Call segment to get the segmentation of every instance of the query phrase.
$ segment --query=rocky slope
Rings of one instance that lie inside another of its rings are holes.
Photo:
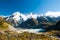
[[[26,15],[24,14],[19,13],[21,12],[16,12],[11,15],[7,17],[5,17],[5,20],[11,23],[14,27],[19,28],[19,27],[22,28],[33,28],[31,29],[36,28],[41,28],[42,27],[43,29],[43,26],[48,25],[52,25],[56,23],[56,22],[53,18],[45,16],[43,16],[39,15],[41,16],[34,14],[31,13]]]

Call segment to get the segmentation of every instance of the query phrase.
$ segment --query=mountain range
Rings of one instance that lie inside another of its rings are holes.
[[[19,12],[17,12],[13,13],[13,14],[9,16],[4,18],[5,20],[9,22],[15,27],[20,28],[18,27],[22,28],[26,28],[30,29],[30,28],[34,29],[39,28],[37,29],[42,28],[44,28],[44,26],[48,25],[46,24],[50,25],[54,24],[59,20],[56,20],[60,18],[60,17],[58,18],[51,17],[47,16],[43,16],[39,14],[31,14],[33,13],[27,14],[23,14]]]
[[[16,12],[11,15],[6,17],[0,17],[0,32],[4,33],[2,32],[7,31],[11,31],[15,32],[20,33],[26,32],[39,34],[40,32],[44,33],[45,36],[47,32],[48,36],[49,35],[55,36],[54,35],[58,37],[60,37],[60,17],[55,17],[45,16],[43,15],[44,16],[40,15],[36,14],[38,15],[34,14],[30,13],[31,14],[23,14],[19,12]]]

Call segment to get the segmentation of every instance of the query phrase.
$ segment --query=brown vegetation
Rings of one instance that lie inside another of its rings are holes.
[[[53,38],[46,36],[42,34],[29,33],[27,32],[22,33],[18,33],[11,31],[4,31],[4,33],[1,33],[0,31],[0,40],[60,40],[56,38]]]

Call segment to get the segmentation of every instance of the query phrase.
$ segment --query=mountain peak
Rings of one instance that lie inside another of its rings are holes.
[[[20,16],[21,13],[19,12],[14,12],[13,15],[16,16]]]
[[[12,18],[16,21],[20,20],[20,17],[21,13],[19,12],[16,12],[14,13],[13,14],[14,17]]]

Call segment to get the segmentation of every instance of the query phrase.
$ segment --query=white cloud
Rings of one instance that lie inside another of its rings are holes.
[[[60,16],[60,12],[49,12],[45,13],[45,16],[56,17]]]

